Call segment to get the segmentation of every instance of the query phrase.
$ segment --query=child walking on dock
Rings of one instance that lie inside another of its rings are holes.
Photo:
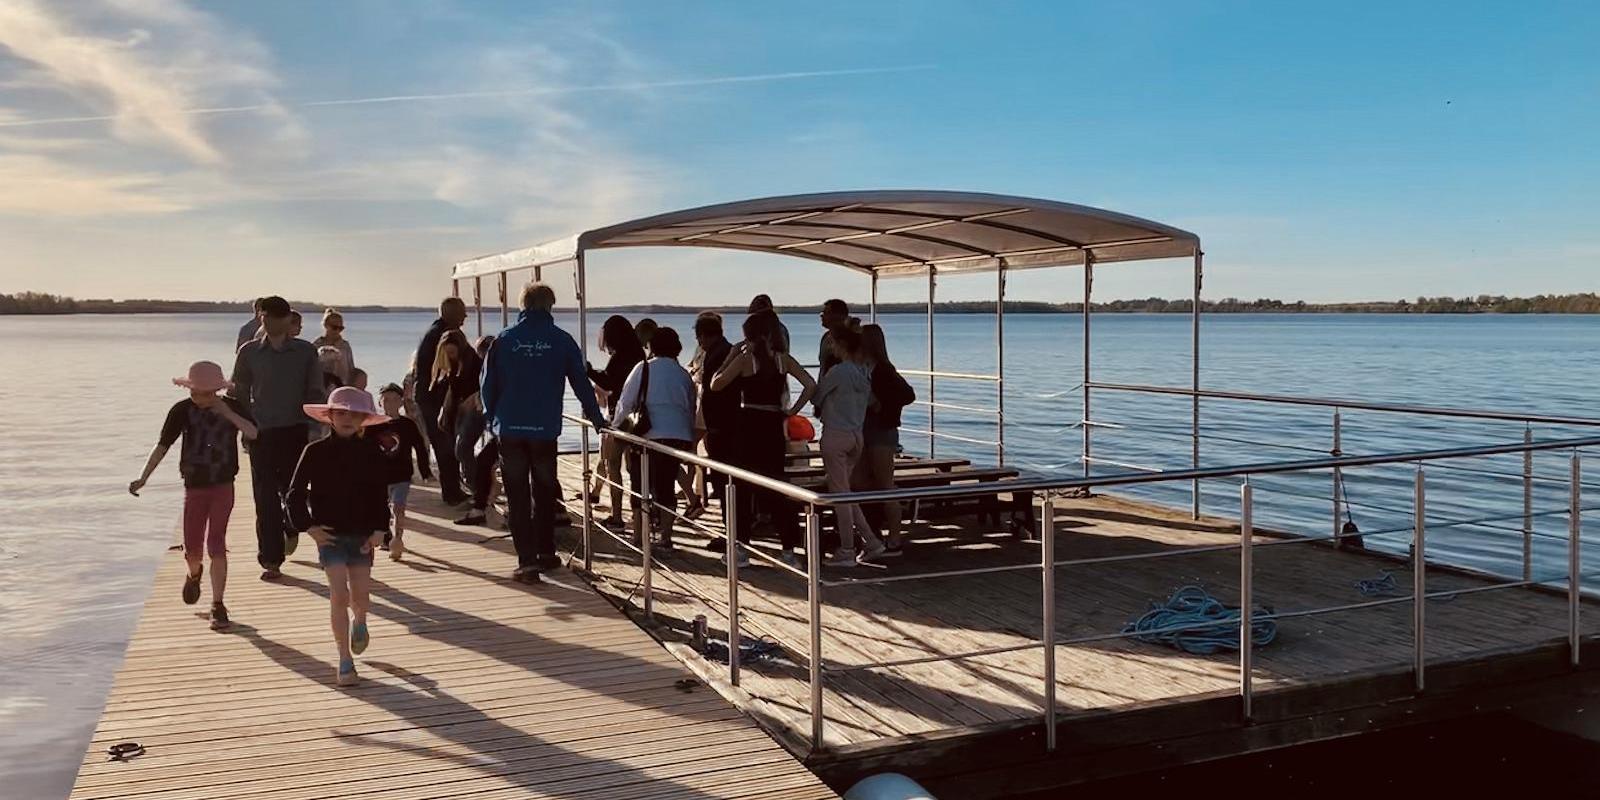
[[[318,545],[319,560],[327,577],[331,607],[331,624],[339,655],[337,684],[347,686],[358,682],[353,656],[363,653],[370,641],[366,623],[373,552],[379,547],[390,524],[388,485],[389,466],[376,437],[367,435],[367,429],[390,419],[376,410],[371,395],[353,387],[341,387],[331,392],[327,403],[304,405],[306,415],[330,427],[331,435],[305,446],[284,503],[292,528],[306,532]]]
[[[404,404],[403,389],[398,385],[390,382],[379,391],[384,414],[389,417],[388,421],[373,427],[370,434],[375,436],[387,460],[388,470],[386,477],[392,522],[392,532],[384,535],[384,547],[389,550],[391,559],[397,561],[402,559],[405,547],[403,538],[408,501],[414,469],[419,470],[424,481],[432,479],[427,443],[417,422],[400,414]]]
[[[184,553],[188,569],[182,589],[182,601],[192,605],[199,600],[204,569],[203,553],[210,554],[212,595],[211,628],[221,631],[231,624],[223,601],[227,574],[226,530],[234,503],[234,481],[239,469],[237,438],[240,433],[253,440],[258,432],[245,409],[235,400],[217,395],[229,387],[218,364],[202,360],[190,366],[186,377],[173,379],[174,384],[189,389],[190,397],[175,404],[168,413],[156,445],[152,450],[139,478],[129,483],[129,492],[137,496],[173,444],[183,439],[179,465],[185,488],[183,519]]]

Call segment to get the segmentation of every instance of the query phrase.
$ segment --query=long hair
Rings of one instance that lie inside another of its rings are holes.
[[[894,369],[888,353],[885,334],[881,326],[877,324],[868,324],[861,327],[861,352],[871,366],[884,365]]]
[[[623,355],[630,354],[643,354],[643,348],[632,324],[622,315],[612,315],[606,319],[602,327],[600,342],[601,346],[613,354]]]
[[[773,322],[777,318],[769,312],[758,312],[748,316],[741,327],[746,342],[750,345],[755,356],[760,360],[769,360],[773,355],[772,342],[776,332]]]
[[[466,337],[458,328],[447,332],[440,340],[437,348],[430,378],[430,383],[436,383],[443,378],[455,374],[465,360],[467,353],[471,352],[471,344]],[[456,345],[458,355],[453,359],[449,354],[447,345]]]

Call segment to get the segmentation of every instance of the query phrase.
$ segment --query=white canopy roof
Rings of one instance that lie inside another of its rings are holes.
[[[586,250],[626,247],[714,247],[810,258],[885,277],[925,274],[930,267],[941,273],[991,271],[1003,263],[1007,270],[1081,264],[1089,252],[1097,263],[1191,256],[1200,248],[1197,235],[1149,220],[1094,208],[1046,200],[979,193],[889,190],[798,195],[749,200],[666,213],[589,231],[522,249],[455,263],[452,278],[465,278],[567,262]]]

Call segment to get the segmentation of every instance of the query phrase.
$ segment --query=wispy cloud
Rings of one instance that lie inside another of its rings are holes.
[[[496,99],[607,92],[630,92],[669,89],[889,74],[936,69],[934,65],[925,64],[851,69],[806,71],[698,78],[664,81],[647,81],[588,85],[531,87],[436,93],[407,94],[311,101],[289,104],[288,108],[311,109],[315,108],[480,99]],[[117,120],[119,115],[85,115],[22,119],[0,120],[0,128],[71,124]],[[282,103],[181,109],[179,113],[194,116],[226,115],[280,110],[286,107]]]
[[[260,112],[281,110],[266,92],[276,84],[264,51],[250,37],[223,30],[213,18],[176,0],[119,0],[69,5],[46,4],[35,0],[10,0],[0,5],[0,45],[24,66],[14,81],[38,95],[58,93],[104,113],[83,116],[111,122],[114,136],[130,143],[159,146],[202,164],[219,164],[225,157],[200,127],[192,110],[225,98],[248,99],[251,109]],[[16,127],[14,116],[0,124]]]

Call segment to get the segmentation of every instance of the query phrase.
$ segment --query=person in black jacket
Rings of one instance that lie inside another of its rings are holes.
[[[375,437],[387,459],[388,471],[385,477],[392,520],[392,532],[384,534],[383,548],[389,551],[392,560],[399,561],[403,556],[405,547],[403,537],[410,488],[414,470],[418,470],[425,480],[432,480],[427,444],[416,421],[402,415],[403,389],[391,382],[380,389],[380,401],[389,421],[372,427],[367,435]]]
[[[618,400],[627,379],[635,366],[645,360],[645,352],[633,325],[620,315],[611,315],[602,326],[599,343],[601,349],[611,355],[603,371],[588,366],[588,376],[598,391],[608,419],[614,417]],[[611,437],[605,437],[602,443],[600,463],[595,471],[596,481],[590,491],[592,495],[598,494],[599,478],[603,477],[610,481],[610,515],[605,525],[619,530],[622,525],[623,491],[621,487],[624,444]]]
[[[331,435],[305,446],[283,504],[293,529],[307,533],[318,545],[318,557],[328,579],[332,627],[339,656],[337,683],[345,687],[358,681],[352,657],[365,651],[369,640],[366,621],[373,552],[380,544],[391,522],[387,490],[389,466],[376,437],[366,435],[368,428],[386,422],[389,418],[377,412],[370,394],[352,387],[342,387],[331,393],[327,403],[304,405],[305,414],[330,427]]]
[[[443,390],[436,391],[430,383],[440,340],[447,332],[460,330],[467,317],[467,308],[460,298],[450,297],[440,302],[439,318],[434,321],[419,343],[414,360],[417,382],[415,394],[421,421],[436,458],[442,498],[447,505],[460,505],[468,499],[461,483],[460,466],[454,454],[454,437],[445,434],[437,424],[444,401]]]
[[[894,464],[899,448],[899,431],[902,409],[917,399],[914,390],[894,366],[889,357],[883,330],[878,324],[868,324],[861,328],[863,350],[870,373],[872,394],[863,428],[864,452],[852,479],[852,487],[858,491],[894,488]],[[900,503],[891,501],[867,506],[864,510],[870,524],[876,526],[887,549],[884,555],[899,555],[903,550]]]

